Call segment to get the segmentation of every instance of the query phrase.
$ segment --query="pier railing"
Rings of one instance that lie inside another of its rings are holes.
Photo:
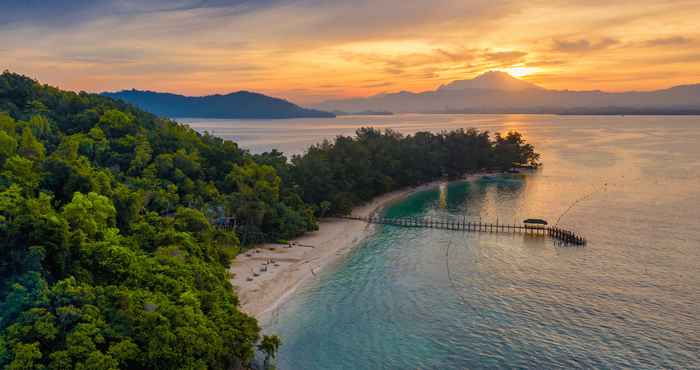
[[[403,218],[393,218],[374,216],[365,217],[351,216],[345,216],[341,218],[367,222],[366,223],[387,225],[403,227],[439,229],[472,232],[495,233],[501,233],[539,235],[549,237],[565,245],[584,246],[587,242],[585,238],[573,231],[567,230],[559,227],[522,225],[496,223],[474,222],[464,220],[452,219],[438,219],[430,217],[424,218],[409,217]]]

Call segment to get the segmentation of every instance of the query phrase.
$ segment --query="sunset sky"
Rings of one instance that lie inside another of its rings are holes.
[[[503,70],[550,89],[648,90],[700,82],[700,0],[647,1],[554,0],[550,1],[448,0],[417,1],[407,0],[247,0],[175,1],[100,0],[0,1],[0,68],[26,74],[43,82],[74,90],[99,91],[135,88],[199,95],[248,89],[282,97],[301,103],[312,103],[331,98],[370,95],[383,92],[431,90],[449,81],[470,78],[489,70]]]

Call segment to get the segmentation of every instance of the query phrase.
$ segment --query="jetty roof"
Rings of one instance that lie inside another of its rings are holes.
[[[535,219],[531,218],[523,221],[523,223],[528,224],[549,225],[547,224],[549,223],[545,220],[541,219]]]

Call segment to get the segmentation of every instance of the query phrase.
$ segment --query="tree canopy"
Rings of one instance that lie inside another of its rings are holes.
[[[298,190],[303,200],[313,205],[318,213],[322,211],[338,214],[348,213],[354,206],[386,192],[431,181],[441,177],[456,178],[466,174],[486,169],[507,170],[519,164],[537,165],[539,156],[531,145],[526,143],[522,135],[516,132],[510,132],[504,136],[497,134],[492,139],[488,132],[480,132],[474,129],[461,129],[441,133],[421,132],[406,136],[391,130],[382,131],[369,127],[358,129],[355,137],[338,136],[333,142],[327,141],[311,147],[304,155],[294,156],[287,171],[291,177],[290,181]]]

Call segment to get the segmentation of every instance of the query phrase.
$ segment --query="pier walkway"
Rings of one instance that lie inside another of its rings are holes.
[[[549,237],[567,246],[584,246],[587,242],[585,238],[572,231],[556,227],[547,226],[515,225],[497,223],[469,222],[465,220],[424,218],[406,217],[408,218],[391,218],[375,216],[364,217],[350,216],[345,216],[341,218],[347,219],[361,221],[373,224],[378,224],[414,228],[425,228],[471,232],[500,233],[538,235]]]

